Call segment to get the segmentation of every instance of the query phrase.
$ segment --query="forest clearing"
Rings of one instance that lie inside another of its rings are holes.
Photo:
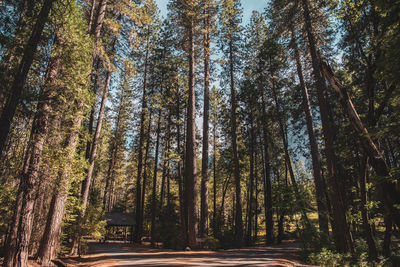
[[[0,262],[3,267],[62,266],[64,261],[72,266],[317,266],[400,266],[400,0],[0,0]]]

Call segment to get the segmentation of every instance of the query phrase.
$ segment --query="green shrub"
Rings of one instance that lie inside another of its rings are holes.
[[[351,260],[351,256],[347,254],[342,254],[334,252],[325,248],[323,248],[320,252],[312,253],[309,256],[309,260],[311,264],[320,266],[329,267],[334,267],[339,266],[343,267],[347,266],[351,266],[350,264]]]
[[[217,239],[211,236],[210,236],[208,237],[207,237],[204,244],[204,248],[214,250],[218,250],[216,249],[220,248],[220,241]]]
[[[170,201],[166,206],[162,208],[159,221],[158,228],[158,238],[163,244],[163,248],[177,249],[181,249],[183,248],[181,236],[179,217],[178,212],[178,208],[174,201]]]

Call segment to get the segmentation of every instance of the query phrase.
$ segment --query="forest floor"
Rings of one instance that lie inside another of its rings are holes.
[[[286,242],[280,245],[265,247],[256,247],[219,251],[178,251],[162,249],[155,249],[144,246],[137,246],[133,247],[128,244],[118,243],[104,243],[90,242],[88,254],[79,259],[62,259],[69,266],[80,266],[84,267],[95,266],[103,267],[110,266],[122,266],[126,267],[131,266],[219,266],[307,266],[301,264],[299,254],[301,250],[298,244],[293,242]]]

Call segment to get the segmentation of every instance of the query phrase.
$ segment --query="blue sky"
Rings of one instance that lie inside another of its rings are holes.
[[[244,11],[243,23],[247,23],[249,20],[253,10],[257,11],[262,12],[267,5],[268,0],[241,0]],[[166,7],[169,0],[156,0],[157,3],[161,11],[161,15],[165,17],[167,13],[167,9]]]

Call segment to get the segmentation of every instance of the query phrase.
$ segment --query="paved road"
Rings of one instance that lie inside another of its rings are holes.
[[[89,246],[91,253],[84,257],[80,266],[122,266],[126,267],[131,266],[203,266],[304,266],[297,263],[297,255],[299,248],[292,244],[270,247],[261,247],[236,250],[231,250],[222,252],[202,251],[180,252],[169,250],[165,250],[145,248],[133,248],[125,244],[115,244],[110,243],[104,244],[94,243],[90,243]]]

